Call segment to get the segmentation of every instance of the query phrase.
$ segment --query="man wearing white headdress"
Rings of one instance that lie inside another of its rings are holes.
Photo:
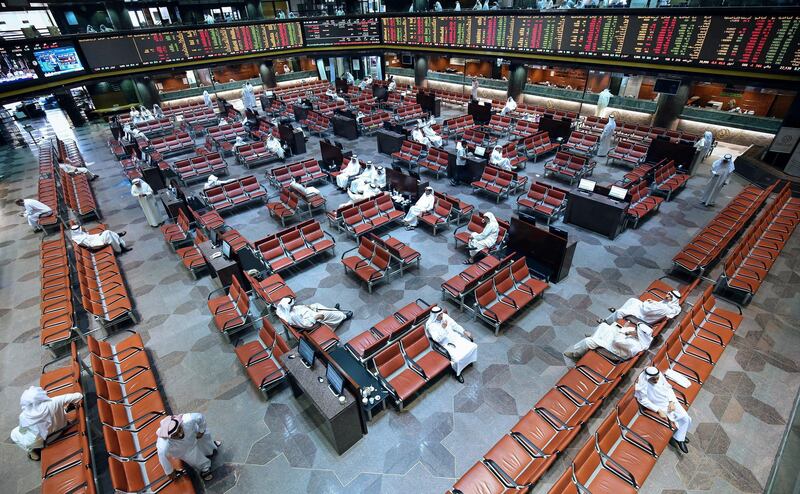
[[[371,86],[373,82],[373,79],[371,75],[367,75],[360,83],[358,88],[363,92],[366,88]]]
[[[418,125],[412,130],[411,135],[411,139],[416,142],[421,144],[427,147],[430,146],[430,142],[425,136],[421,129],[422,124],[418,121]]]
[[[144,121],[150,120],[154,118],[154,117],[151,111],[147,109],[144,105],[141,105],[139,111],[141,119]]]
[[[203,90],[203,97],[204,103],[208,108],[212,108],[212,101],[210,95],[207,90]]]
[[[17,444],[28,452],[29,458],[36,461],[40,459],[39,451],[44,445],[44,441],[60,432],[68,425],[67,408],[78,406],[84,397],[81,393],[66,393],[62,395],[51,397],[40,387],[32,386],[23,392],[20,398],[21,412],[19,416],[19,426],[11,431],[11,439]]]
[[[475,258],[478,253],[484,249],[490,249],[495,245],[499,232],[499,225],[493,213],[486,211],[483,215],[486,219],[486,224],[481,232],[472,232],[468,243],[469,257],[464,263],[471,264],[475,262]]]
[[[355,81],[354,77],[350,71],[346,71],[343,77],[345,81],[346,81],[348,85],[354,85]]]
[[[607,156],[612,144],[612,141],[616,127],[615,117],[611,114],[608,118],[608,123],[604,127],[599,138],[599,141],[597,151],[597,155],[601,157]]]
[[[351,318],[353,314],[352,311],[341,310],[338,303],[332,308],[316,303],[308,305],[296,304],[294,298],[287,297],[280,300],[276,308],[276,315],[282,320],[291,326],[308,329],[313,327],[320,322],[325,324],[334,330],[343,322]]]
[[[612,94],[607,88],[599,93],[595,113],[596,116],[601,117],[603,113],[603,111],[607,108],[611,98]]]
[[[361,171],[361,166],[357,155],[353,154],[345,168],[336,176],[336,184],[341,189],[346,189],[351,178],[357,176]]]
[[[729,181],[730,176],[735,169],[731,154],[725,154],[723,158],[716,160],[711,167],[711,178],[706,187],[701,198],[701,202],[708,207],[714,206],[716,198],[722,189]]]
[[[477,77],[476,77],[472,79],[471,88],[471,100],[476,101],[478,100],[478,95],[479,83]],[[476,2],[476,6],[478,5]]]
[[[490,163],[494,166],[507,171],[511,171],[512,167],[511,162],[509,158],[503,156],[502,147],[498,145],[499,146],[495,146],[490,156]]]
[[[156,118],[160,118],[164,117],[163,111],[159,105],[154,103],[153,108],[153,116]]]
[[[130,112],[130,119],[133,124],[138,123],[140,120],[140,113],[135,107],[131,107]]]
[[[162,221],[160,212],[158,210],[156,200],[152,188],[140,178],[135,178],[132,180],[131,195],[136,197],[143,211],[147,221],[151,227],[157,227]]]
[[[513,97],[509,96],[505,105],[500,114],[502,116],[504,116],[516,110],[517,108],[517,104]]]
[[[604,348],[621,359],[626,360],[649,348],[652,341],[652,328],[644,323],[635,324],[627,320],[623,326],[613,323],[601,322],[596,328],[593,334],[581,340],[568,350],[564,352],[565,356],[577,360],[590,350],[598,348]]]
[[[41,228],[38,223],[39,218],[53,215],[53,210],[45,204],[35,199],[23,199],[21,198],[16,200],[15,204],[25,209],[20,214],[20,215],[27,218],[27,222],[35,231],[39,231]]]
[[[59,169],[64,172],[70,175],[86,175],[88,179],[92,181],[98,178],[98,175],[91,172],[88,168],[80,166],[74,166],[71,161],[66,163],[59,163]]]
[[[227,184],[237,179],[220,180],[215,174],[210,174],[206,182],[203,187],[203,189],[207,189],[218,186]]]
[[[371,181],[359,176],[350,182],[347,193],[353,203],[365,199],[372,197],[379,194],[380,190],[376,187],[372,185]]]
[[[78,245],[91,249],[98,249],[107,246],[111,246],[114,252],[118,254],[133,249],[126,246],[124,241],[121,237],[126,235],[125,230],[119,233],[109,230],[105,230],[98,234],[89,234],[78,225],[71,226],[71,240]]]
[[[454,8],[454,11],[458,12],[461,11],[461,6],[459,1],[457,0],[456,0]]]
[[[684,453],[688,453],[686,435],[692,421],[685,409],[678,401],[671,384],[667,380],[665,376],[655,367],[647,367],[639,376],[635,385],[635,397],[642,406],[658,414],[661,418],[669,420],[676,424],[676,429],[669,443],[677,447]]]
[[[432,187],[426,187],[425,192],[409,210],[403,221],[408,231],[416,228],[420,216],[432,210],[434,206],[434,195]]]
[[[477,360],[478,347],[473,341],[470,333],[457,323],[436,304],[431,310],[430,315],[425,325],[425,329],[429,337],[444,348],[448,352],[452,367],[459,382],[464,382],[461,374],[466,367]]]
[[[443,143],[443,139],[433,130],[432,126],[436,124],[435,116],[431,115],[428,121],[425,122],[422,128],[423,133],[431,146],[438,147],[442,147]]]
[[[637,298],[629,298],[623,305],[616,309],[609,307],[610,314],[605,320],[606,323],[610,324],[620,319],[632,318],[636,320],[651,324],[659,322],[664,319],[671,319],[678,315],[681,311],[680,298],[680,292],[676,290],[672,290],[666,294],[662,300],[647,299],[643,301]]]
[[[206,481],[212,480],[211,465],[211,458],[216,452],[222,443],[213,439],[203,414],[199,413],[183,413],[185,414],[167,416],[160,421],[156,434],[156,449],[159,461],[165,473],[171,477],[175,477],[177,473],[173,465],[172,460],[179,460],[198,471],[202,479]]]
[[[389,78],[389,83],[387,88],[388,92],[394,92],[396,89],[396,82],[393,76],[390,75]]]
[[[372,161],[367,161],[364,170],[356,178],[361,179],[366,183],[372,183],[377,173],[377,170],[374,165]]]
[[[381,166],[377,167],[375,175],[373,177],[372,185],[377,188],[381,190],[385,188],[387,183],[386,178],[385,168]]]
[[[271,132],[266,139],[266,146],[269,151],[277,156],[282,160],[285,158],[285,151],[280,140],[275,137]]]

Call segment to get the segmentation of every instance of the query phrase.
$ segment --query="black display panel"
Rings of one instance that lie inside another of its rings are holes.
[[[303,47],[303,38],[300,22],[279,23],[200,28],[112,37],[100,37],[81,40],[81,47],[91,68],[96,71],[115,70],[124,68],[248,54]]]
[[[127,68],[141,66],[141,61],[132,36],[111,36],[100,39],[83,39],[79,41],[79,45],[87,63],[92,70],[101,71],[105,70]]]
[[[9,46],[7,47],[0,47],[0,87],[6,86],[11,84],[34,80],[38,78],[32,62],[31,53],[29,48],[24,46]]]
[[[758,16],[694,15],[626,15],[613,14],[591,15],[512,15],[487,16],[470,14],[416,17],[388,17],[383,19],[383,42],[387,44],[513,51],[559,56],[638,62],[650,62],[716,68],[782,73],[800,72],[800,15]]]
[[[380,43],[380,22],[378,18],[337,18],[333,19],[303,21],[304,34],[307,46],[326,46]]]

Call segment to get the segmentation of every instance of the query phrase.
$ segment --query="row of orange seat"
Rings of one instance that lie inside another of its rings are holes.
[[[717,289],[722,293],[731,294],[743,303],[747,305],[760,286],[800,220],[800,200],[791,196],[790,186],[786,184],[781,189],[774,201],[764,211],[738,242],[725,259],[723,271],[717,281]]]
[[[42,241],[40,251],[41,286],[40,295],[40,339],[41,345],[51,349],[61,346],[73,338],[76,327],[76,317],[74,309],[69,257],[65,235],[62,228],[56,236]]]
[[[583,426],[645,352],[625,361],[619,361],[610,354],[601,350],[590,350],[532,408],[525,416],[472,467],[454,484],[451,494],[509,494],[530,489],[572,442]],[[639,299],[660,299],[676,288],[660,280],[654,280]],[[652,326],[654,336],[660,334],[668,323],[666,319]],[[694,288],[694,284],[680,288],[683,295],[687,294]]]
[[[116,492],[157,492],[161,494],[179,493],[183,494],[195,492],[191,479],[181,468],[175,476],[170,476],[165,473],[156,453],[157,432],[161,421],[169,412],[159,387],[155,372],[140,335],[131,330],[131,335],[115,344],[87,335],[87,343],[97,398],[97,407],[108,457],[108,465],[112,485]]]
[[[55,151],[51,145],[41,145],[39,149],[39,174],[37,194],[38,200],[49,207],[53,212],[53,214],[42,216],[37,220],[39,226],[46,229],[58,223],[59,203],[58,188],[55,176],[55,169],[57,161]]]
[[[616,406],[578,452],[569,467],[550,489],[550,494],[578,494],[585,492],[600,494],[635,494],[643,485],[659,458],[667,447],[675,429],[673,423],[639,404],[634,395],[635,384],[627,390]],[[680,404],[686,409],[691,406],[742,321],[741,311],[732,311],[719,306],[712,292],[712,286],[708,286],[701,294],[653,357],[652,365],[661,371],[675,373],[687,381],[689,386],[684,386],[674,379],[671,374],[666,374],[667,381],[672,387]]]

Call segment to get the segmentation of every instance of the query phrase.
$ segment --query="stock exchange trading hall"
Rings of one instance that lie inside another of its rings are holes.
[[[0,288],[0,390],[4,404],[0,470],[4,493],[348,493],[546,494],[791,493],[798,484],[800,368],[800,245],[796,232],[800,209],[800,7],[785,1],[620,0],[369,1],[79,2],[6,2],[0,14]]]

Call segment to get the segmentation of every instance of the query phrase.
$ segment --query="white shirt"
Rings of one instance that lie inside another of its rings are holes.
[[[198,433],[205,433],[207,428],[205,419],[203,415],[199,413],[187,413],[182,415],[182,426],[184,433],[183,439],[171,438],[158,438],[156,442],[159,461],[166,474],[170,474],[175,470],[168,458],[183,459],[189,458],[198,441],[197,436]]]
[[[48,206],[34,199],[24,199],[25,216],[37,218],[43,214],[47,213],[52,212],[52,209]]]
[[[659,373],[659,379],[655,385],[650,383],[647,379],[646,373],[642,371],[635,385],[635,397],[640,404],[651,411],[657,412],[661,410],[666,411],[670,402],[678,403],[676,396],[671,386],[667,381],[663,374]]]

